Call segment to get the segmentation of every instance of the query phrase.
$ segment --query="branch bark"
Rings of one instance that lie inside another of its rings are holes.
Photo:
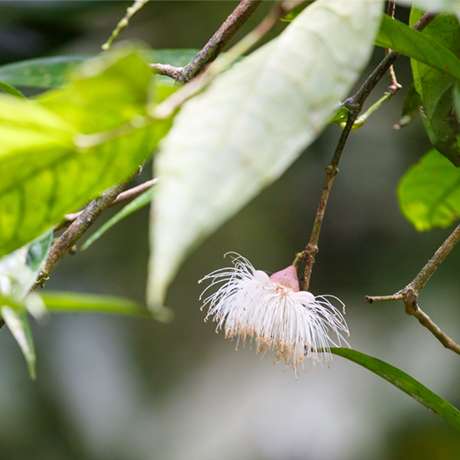
[[[154,178],[129,189],[123,191],[110,203],[108,207],[111,207],[134,200],[137,197],[146,191],[151,188],[157,183],[158,179]],[[61,226],[61,227],[66,226],[70,223],[77,219],[84,211],[83,210],[78,212],[65,215],[65,220]]]
[[[229,50],[209,65],[206,70],[185,85],[156,107],[153,114],[155,118],[163,119],[168,118],[187,101],[200,92],[219,74],[225,70],[239,58],[256,44],[272,29],[281,17],[306,0],[285,0],[276,4],[259,24],[240,41]]]
[[[227,18],[199,52],[194,57],[189,64],[183,67],[177,67],[165,64],[151,64],[151,67],[160,74],[168,76],[180,82],[188,82],[203,70],[205,66],[215,59],[228,42],[251,15],[260,4],[262,0],[241,0],[239,4]]]
[[[383,296],[366,296],[366,300],[370,303],[376,302],[401,300],[404,304],[406,313],[416,318],[422,326],[426,328],[447,348],[460,355],[460,345],[447,335],[419,306],[418,299],[420,292],[426,285],[432,276],[454,248],[460,240],[460,225],[458,225],[442,244],[420,271],[408,285],[394,294]]]
[[[118,185],[109,189],[96,199],[89,203],[70,225],[53,243],[43,267],[33,288],[42,286],[49,278],[50,274],[62,257],[70,251],[76,242],[88,229],[102,212],[110,206],[116,198],[123,190],[124,185]]]

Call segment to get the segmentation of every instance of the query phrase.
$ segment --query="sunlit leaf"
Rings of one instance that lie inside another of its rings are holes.
[[[243,206],[262,189],[277,179],[311,142],[318,136],[357,78],[370,55],[374,38],[380,22],[384,2],[372,0],[318,0],[308,7],[291,22],[281,35],[256,51],[216,79],[205,92],[194,98],[183,107],[161,149],[161,155],[155,165],[156,172],[160,179],[156,195],[153,215],[152,256],[149,289],[150,305],[158,305],[163,302],[166,289],[185,256],[191,249]]]
[[[28,242],[60,221],[65,214],[74,211],[109,187],[128,179],[152,152],[156,144],[168,129],[168,123],[151,123],[147,118],[148,107],[152,100],[151,70],[139,52],[125,49],[105,55],[99,59],[87,62],[65,87],[46,93],[36,101],[21,100],[7,96],[0,96],[0,133],[2,140],[0,151],[0,256],[6,254]]]
[[[136,316],[148,316],[147,309],[128,299],[119,297],[89,294],[84,294],[72,292],[46,292],[41,292],[41,297],[45,304],[47,310],[51,312],[74,313],[99,313],[123,315]]]
[[[407,394],[418,402],[437,414],[453,427],[460,431],[460,411],[449,402],[433,392],[415,379],[403,371],[383,361],[352,349],[344,348],[332,348],[331,352],[337,355],[354,362],[376,374]]]
[[[403,213],[412,224],[419,230],[428,230],[435,227],[446,227],[457,221],[460,216],[460,169],[455,167],[435,149],[423,156],[421,160],[404,175],[398,187],[398,196],[401,209]]]

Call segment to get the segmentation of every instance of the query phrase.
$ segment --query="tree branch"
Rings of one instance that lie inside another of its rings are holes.
[[[157,106],[152,115],[155,118],[163,119],[168,118],[173,115],[175,111],[191,98],[203,90],[216,76],[224,71],[240,57],[255,45],[265,35],[270,31],[282,16],[304,2],[306,0],[282,0],[274,6],[263,20],[249,33],[229,50],[221,55],[213,62],[208,66],[206,70],[185,85]]]
[[[382,296],[366,296],[368,303],[387,301],[403,300],[405,307],[406,314],[413,316],[426,328],[447,348],[460,355],[460,345],[443,332],[420,307],[418,303],[418,297],[421,291],[426,285],[432,276],[447,257],[460,240],[460,225],[457,226],[415,277],[408,285],[399,291],[392,295]]]
[[[303,276],[298,276],[302,281],[302,289],[308,290],[314,263],[319,249],[318,245],[321,229],[333,183],[338,172],[338,165],[345,147],[347,141],[351,133],[353,126],[357,120],[367,98],[379,82],[394,63],[398,56],[396,52],[390,51],[365,80],[353,96],[349,98],[344,102],[344,106],[349,110],[347,121],[343,129],[332,159],[326,170],[325,179],[318,207],[316,213],[311,233],[307,244],[304,250],[296,254],[293,264],[301,275],[303,266]],[[427,12],[414,26],[415,30],[420,30],[427,26],[436,15]]]
[[[227,18],[199,52],[194,57],[189,64],[183,67],[177,67],[165,64],[151,64],[151,67],[160,74],[168,76],[180,82],[188,82],[204,69],[207,64],[215,59],[223,48],[250,16],[259,5],[262,0],[241,0],[239,4]]]
[[[34,288],[41,286],[48,280],[51,272],[62,257],[70,251],[75,243],[88,229],[102,212],[111,205],[118,195],[122,192],[124,185],[118,185],[109,189],[99,197],[89,203],[64,232],[53,242],[47,258],[34,286]]]

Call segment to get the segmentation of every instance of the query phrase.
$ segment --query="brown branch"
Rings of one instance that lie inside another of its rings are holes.
[[[126,190],[121,192],[109,205],[108,207],[112,207],[117,205],[131,201],[146,191],[151,188],[157,183],[158,179],[154,178],[155,179],[148,180],[138,185]],[[78,212],[65,215],[65,221],[61,224],[59,228],[66,226],[71,222],[78,218],[84,211],[83,210]]]
[[[426,285],[432,276],[447,257],[460,240],[460,224],[454,230],[442,244],[420,271],[408,285],[399,291],[392,295],[382,296],[366,296],[368,303],[387,301],[403,300],[406,313],[414,317],[426,328],[447,348],[460,355],[460,345],[443,332],[420,307],[418,303],[418,297],[421,291]]]
[[[326,170],[325,180],[318,207],[316,213],[311,233],[307,244],[304,250],[296,254],[293,264],[297,269],[299,275],[303,272],[303,276],[299,276],[302,281],[302,289],[308,290],[314,263],[319,249],[318,245],[322,224],[333,184],[338,171],[338,165],[348,139],[352,131],[353,125],[357,120],[367,98],[390,68],[399,55],[395,51],[390,51],[365,80],[353,96],[348,99],[344,102],[344,106],[348,108],[349,112],[346,124],[342,132],[332,159]],[[420,30],[427,26],[436,15],[427,12],[414,26],[415,30]]]
[[[259,24],[240,41],[229,50],[209,65],[206,70],[185,85],[156,107],[152,115],[155,118],[163,119],[168,118],[187,101],[200,92],[219,74],[228,68],[239,57],[249,50],[273,28],[281,17],[305,1],[306,0],[286,0],[276,4]]]
[[[165,64],[153,64],[150,66],[159,73],[170,77],[181,82],[188,82],[203,70],[207,64],[214,60],[229,41],[239,29],[244,24],[261,2],[261,0],[241,0],[239,4],[227,18],[199,52],[194,56],[190,63],[183,67],[177,67]]]
[[[89,203],[65,231],[53,242],[47,258],[34,286],[34,288],[41,286],[48,280],[51,272],[62,257],[66,254],[71,251],[77,240],[84,234],[102,212],[111,205],[111,204],[122,191],[125,185],[118,185],[109,189],[99,197]]]

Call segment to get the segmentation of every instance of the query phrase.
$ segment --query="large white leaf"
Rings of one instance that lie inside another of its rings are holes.
[[[318,135],[360,74],[370,55],[383,8],[383,0],[318,0],[302,12],[285,30],[281,35],[217,78],[207,91],[188,102],[177,116],[172,129],[163,143],[155,163],[156,174],[160,177],[153,211],[152,254],[149,288],[149,303],[154,307],[162,304],[166,289],[187,252],[243,206],[263,188],[277,179],[298,156]]]
[[[429,11],[438,12],[438,11],[451,12],[455,13],[460,16],[460,0],[398,0],[399,3],[408,6],[412,5],[419,8]]]

